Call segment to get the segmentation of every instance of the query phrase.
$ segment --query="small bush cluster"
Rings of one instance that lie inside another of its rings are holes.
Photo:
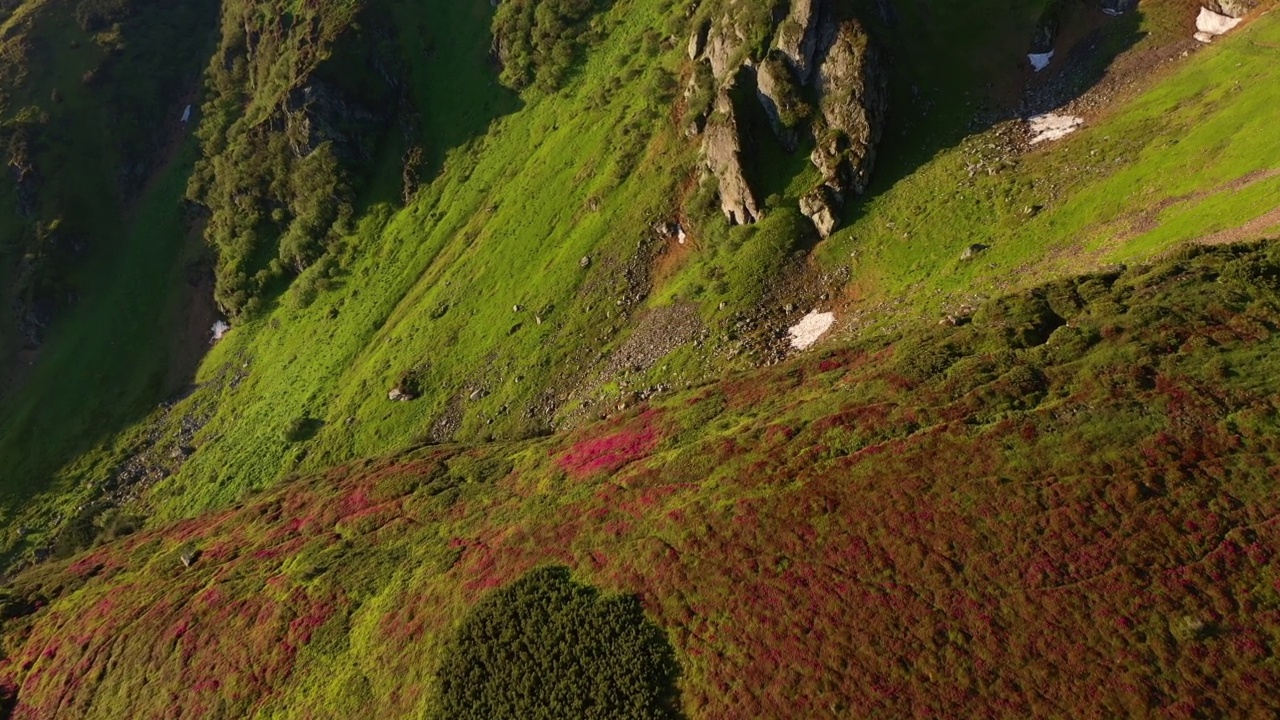
[[[320,423],[316,420],[305,416],[300,416],[289,421],[281,430],[281,438],[288,443],[293,443],[305,441],[314,435]]]
[[[647,621],[638,601],[632,596],[605,597],[592,588],[573,582],[566,568],[542,568],[487,597],[470,612],[444,654],[439,677],[442,704],[434,717],[453,720],[507,718],[573,718],[611,720],[654,720],[679,717],[673,710],[674,655],[662,632]]]
[[[548,93],[559,88],[579,58],[589,26],[589,19],[604,6],[606,0],[508,0],[500,5],[493,21],[493,33],[499,58],[503,66],[501,81],[517,90],[533,87]]]
[[[309,8],[294,17],[291,4],[277,0],[266,3],[236,2],[224,6],[224,25],[245,31],[227,33],[207,72],[210,99],[203,108],[204,118],[198,132],[204,150],[189,183],[187,197],[209,211],[206,238],[218,254],[216,300],[229,315],[256,314],[265,297],[323,258],[339,237],[350,231],[355,195],[373,155],[373,150],[396,105],[395,78],[399,65],[393,49],[380,38],[387,32],[374,17],[368,20],[373,29],[362,31],[356,20],[368,9],[365,1]],[[354,81],[344,75],[347,64],[381,67],[380,82]],[[296,306],[306,306],[317,289],[314,282],[292,300]],[[262,5],[282,6],[270,11]]]

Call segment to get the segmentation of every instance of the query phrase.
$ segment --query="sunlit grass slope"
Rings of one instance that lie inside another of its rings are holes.
[[[547,417],[523,413],[549,391],[559,401],[600,358],[597,352],[626,333],[615,302],[630,300],[624,287],[594,283],[610,260],[626,261],[656,222],[675,216],[676,182],[687,171],[689,151],[666,127],[667,106],[655,88],[675,65],[670,52],[646,59],[643,38],[660,27],[662,11],[616,6],[606,17],[609,30],[575,83],[558,96],[529,98],[522,108],[497,120],[485,136],[451,155],[439,179],[404,212],[372,210],[337,290],[322,293],[305,310],[284,306],[271,319],[236,331],[206,363],[206,379],[226,362],[249,363],[248,380],[223,397],[206,446],[156,500],[175,509],[221,502],[295,468],[317,468],[351,457],[380,453],[429,438],[436,420],[459,407],[459,438],[509,437],[545,430]],[[962,164],[980,137],[947,151],[865,202],[850,227],[819,248],[818,261],[830,269],[853,264],[852,287],[864,303],[904,298],[909,313],[933,314],[958,301],[1112,263],[1140,260],[1204,233],[1243,222],[1276,204],[1280,178],[1256,174],[1280,163],[1280,135],[1266,117],[1276,73],[1264,46],[1280,37],[1280,24],[1268,17],[1188,59],[1148,93],[1098,118],[1071,138],[1019,158],[992,176],[969,177]],[[758,227],[728,230],[711,222],[683,273],[655,295],[699,301],[712,324],[754,299],[805,230],[781,210]],[[388,403],[386,393],[401,372],[421,368],[425,397],[413,403]],[[324,421],[315,439],[300,446],[281,441],[278,428],[301,415]],[[1138,217],[1164,200],[1199,192],[1204,196],[1170,207],[1145,226]],[[992,246],[977,262],[959,263],[959,252],[975,241]],[[728,285],[699,279],[717,267],[736,273]],[[441,80],[436,92],[462,91]],[[596,262],[585,270],[578,261],[586,255]]]
[[[628,394],[600,371],[654,306],[689,302],[706,327],[701,344],[686,344],[632,377],[632,384],[679,386],[750,365],[750,355],[734,355],[737,314],[753,310],[795,261],[834,276],[849,268],[849,284],[830,301],[843,321],[855,313],[884,327],[920,318],[930,323],[962,303],[1101,266],[1144,261],[1201,234],[1238,226],[1277,204],[1280,136],[1266,117],[1279,72],[1266,48],[1280,40],[1280,23],[1265,15],[1215,44],[1164,65],[1067,139],[1004,158],[994,174],[968,172],[997,132],[967,129],[995,72],[1018,62],[1040,8],[986,13],[939,4],[932,14],[905,10],[887,36],[895,47],[893,122],[872,191],[848,211],[847,227],[819,245],[793,202],[809,180],[803,158],[788,158],[762,140],[756,151],[778,161],[761,181],[777,198],[762,224],[729,229],[714,211],[685,202],[697,178],[695,142],[681,136],[674,115],[686,61],[682,7],[655,0],[616,2],[598,16],[584,61],[559,92],[514,94],[498,85],[491,57],[487,2],[392,4],[415,101],[436,173],[406,207],[400,207],[399,148],[385,147],[351,233],[335,251],[340,262],[308,270],[258,318],[238,325],[209,355],[196,377],[197,391],[168,411],[101,440],[53,475],[56,491],[28,509],[32,527],[73,516],[146,437],[176,438],[181,418],[213,416],[191,442],[195,452],[179,471],[146,494],[138,510],[176,518],[215,508],[290,476],[449,438],[468,441],[524,439],[613,409]],[[1184,3],[1148,3],[1141,14],[1107,31],[1112,45],[1147,32],[1135,51],[1185,39]],[[652,226],[681,218],[691,233],[691,246],[678,252]],[[423,395],[410,403],[389,402],[387,393],[407,371],[417,376]],[[69,369],[60,380],[89,399],[103,391],[89,374]],[[960,262],[960,253],[973,242],[991,246],[974,261]],[[48,473],[21,478],[29,489],[47,488]],[[76,353],[69,343],[50,346],[49,355]],[[48,538],[39,532],[21,541],[33,548]],[[655,255],[668,264],[649,274]],[[8,543],[20,542],[12,522]]]

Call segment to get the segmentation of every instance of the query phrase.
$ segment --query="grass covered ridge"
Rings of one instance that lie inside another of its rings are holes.
[[[728,229],[710,209],[681,202],[694,154],[672,121],[673,81],[686,69],[673,6],[655,2],[605,8],[589,21],[593,39],[579,67],[554,94],[531,89],[518,99],[498,86],[488,61],[490,15],[483,3],[439,7],[438,26],[401,5],[390,5],[404,57],[417,58],[404,73],[417,107],[441,109],[421,114],[429,148],[439,148],[439,174],[401,211],[392,200],[401,190],[399,150],[384,157],[350,235],[336,240],[326,262],[309,267],[260,319],[244,322],[210,355],[196,381],[205,385],[174,414],[214,410],[190,461],[150,499],[164,515],[195,513],[287,476],[429,440],[515,438],[540,434],[580,414],[598,413],[637,389],[688,382],[752,362],[743,334],[773,332],[790,318],[776,312],[758,328],[739,329],[740,318],[777,296],[772,293],[812,238],[803,219],[781,200],[758,226]],[[849,227],[817,247],[810,262],[829,276],[851,278],[832,301],[838,311],[888,324],[912,316],[931,316],[1037,280],[1142,258],[1231,223],[1247,222],[1274,198],[1277,179],[1257,174],[1277,161],[1274,133],[1258,124],[1275,69],[1259,46],[1280,31],[1273,18],[1266,17],[1176,67],[1151,91],[1092,120],[1090,126],[1057,145],[1020,156],[996,173],[970,176],[964,168],[986,133],[922,161],[904,148],[944,133],[978,101],[941,96],[933,125],[912,116],[915,104],[900,101],[894,126],[905,134],[885,146],[881,185],[852,213]],[[652,366],[631,369],[595,386],[611,359],[654,308],[692,302],[705,332]],[[411,403],[387,403],[386,394],[407,372],[417,377],[423,394]],[[681,217],[692,234],[692,247],[682,250],[651,227]],[[317,432],[305,443],[285,443],[280,431],[299,417],[317,421]],[[951,68],[957,87],[977,86],[989,66]],[[1017,37],[1035,17],[1001,16],[1000,36]],[[959,252],[975,241],[990,246],[978,262],[959,262]],[[1162,5],[1154,5],[1151,32],[1169,42]],[[925,60],[905,45],[897,66],[904,74]],[[1150,223],[1132,215],[1138,204],[1167,208]],[[67,475],[99,477],[109,470],[87,463]],[[232,389],[212,380],[243,373],[248,377]],[[1016,61],[1024,47],[993,45]],[[973,49],[962,43],[944,52],[958,56]],[[926,19],[906,16],[900,33]],[[1208,178],[1209,186],[1191,191],[1195,177]],[[1199,191],[1198,202],[1176,200]],[[1235,192],[1241,178],[1256,180]]]

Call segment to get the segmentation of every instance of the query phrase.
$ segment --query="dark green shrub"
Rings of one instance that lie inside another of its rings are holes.
[[[703,117],[710,114],[713,106],[716,85],[710,65],[706,63],[699,63],[694,66],[693,74],[687,87],[685,100],[686,104],[685,116],[690,119]]]
[[[493,35],[503,69],[500,77],[503,83],[517,90],[533,87],[549,92],[558,89],[568,75],[580,53],[591,16],[605,5],[605,0],[507,0],[499,6],[493,21]]]
[[[662,631],[647,621],[635,596],[603,596],[595,589],[573,582],[565,568],[542,568],[482,600],[464,620],[452,642],[446,647],[439,673],[441,704],[432,717],[464,720],[593,718],[616,720],[676,718],[674,683],[677,664]]]
[[[899,346],[895,353],[895,372],[913,383],[924,382],[945,372],[961,354],[959,350],[945,341],[927,339],[922,341],[909,342]]]
[[[304,441],[310,439],[320,427],[321,422],[315,419],[304,416],[300,416],[289,421],[281,431],[281,436],[284,441],[290,443],[294,443]]]
[[[777,104],[779,120],[784,128],[791,129],[798,128],[812,116],[813,108],[804,98],[800,89],[794,81],[788,65],[779,51],[773,51],[762,62],[763,69],[767,69],[778,81],[778,96],[774,98]]]
[[[1004,297],[987,303],[973,317],[974,324],[997,335],[1011,348],[1026,348],[1040,345],[1046,342],[1052,332],[1065,324],[1065,320],[1054,311],[1047,299],[1040,294],[1028,292]]]
[[[1099,334],[1093,328],[1065,325],[1053,331],[1043,346],[1035,349],[1041,359],[1046,362],[1053,364],[1062,364],[1074,361],[1084,356],[1087,351],[1100,340]]]
[[[449,477],[459,483],[484,483],[497,481],[510,473],[514,466],[510,460],[499,455],[486,455],[478,457],[466,454],[462,454],[449,459],[446,463]]]

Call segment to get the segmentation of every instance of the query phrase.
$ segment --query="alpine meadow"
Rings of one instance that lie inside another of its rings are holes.
[[[0,720],[159,718],[698,719],[791,718],[1258,718],[1280,716],[1280,13],[1266,0],[0,0],[0,566]]]

